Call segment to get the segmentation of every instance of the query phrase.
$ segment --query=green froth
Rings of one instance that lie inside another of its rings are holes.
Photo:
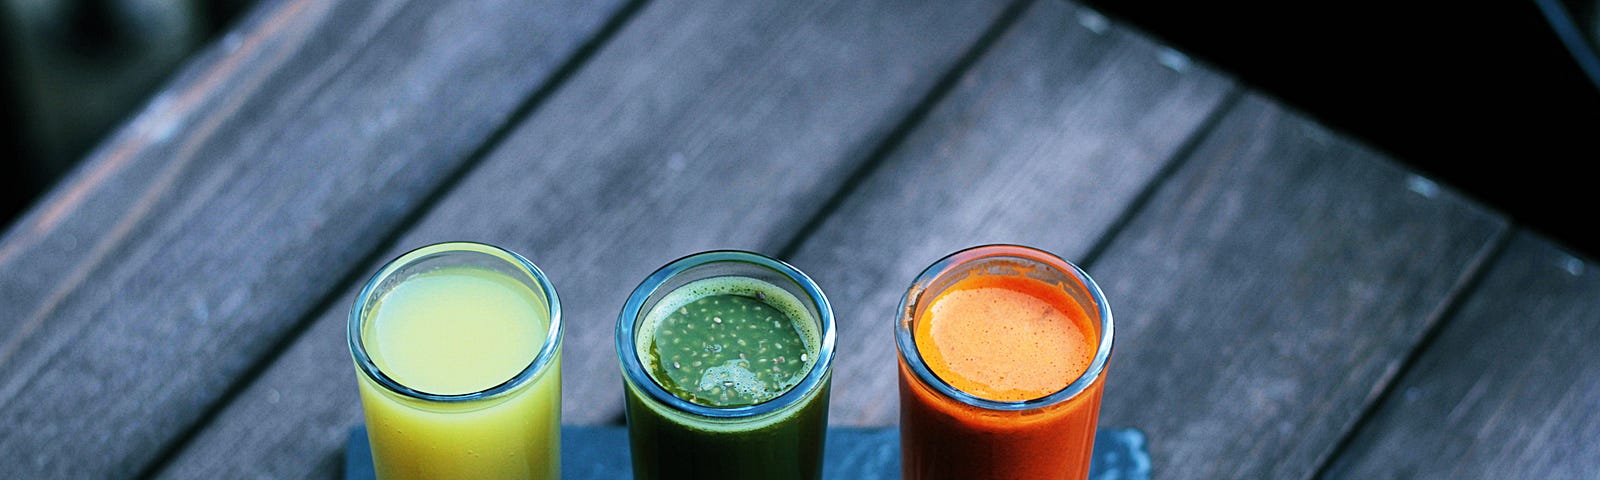
[[[816,359],[817,343],[809,313],[792,294],[766,282],[742,277],[722,277],[693,282],[668,294],[647,317],[645,335],[640,335],[640,345],[648,372],[656,383],[677,397],[697,404],[714,407],[734,407],[757,404],[771,400],[790,390],[803,379]]]

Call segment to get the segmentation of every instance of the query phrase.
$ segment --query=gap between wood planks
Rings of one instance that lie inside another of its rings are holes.
[[[619,31],[630,22],[649,0],[629,0],[588,39],[554,70],[549,79],[519,104],[457,168],[445,173],[442,181],[423,197],[419,207],[406,215],[355,266],[371,265],[383,260],[382,255],[389,250],[449,192],[508,137],[511,132],[534,112]],[[342,287],[329,290],[306,315],[295,321],[293,327],[269,349],[268,353],[248,368],[198,419],[166,445],[140,473],[139,478],[152,478],[164,470],[185,446],[287,351],[324,312],[335,307],[343,292]],[[358,267],[345,274],[336,284],[341,287],[362,282],[369,273]]]
[[[1225,95],[1218,104],[1179,147],[1121,213],[1108,226],[1105,232],[1076,263],[1085,270],[1089,270],[1092,266],[1109,248],[1113,240],[1125,231],[1139,212],[1143,210],[1163,184],[1172,178],[1181,166],[1189,161],[1204,141],[1210,136],[1212,132],[1245,96],[1246,89],[1235,85]]]
[[[928,93],[915,104],[906,114],[848,175],[815,213],[808,218],[796,232],[774,255],[780,259],[787,259],[795,254],[810,236],[859,186],[904,140],[950,92],[954,90],[959,81],[1023,15],[1035,0],[1017,0],[1007,7],[1001,14],[935,83]],[[618,426],[626,423],[626,412],[619,412],[603,424]]]
[[[864,179],[869,177],[955,87],[961,79],[1033,5],[1033,0],[1019,0],[1011,5],[963,56],[938,81],[935,86],[852,172],[816,213],[809,218],[791,239],[777,253],[778,258],[787,259],[795,255],[817,229],[857,190]],[[1181,145],[1114,221],[1078,263],[1086,269],[1111,245],[1113,239],[1121,234],[1159,189],[1185,163],[1190,159],[1201,144],[1244,97],[1248,89],[1234,86]],[[625,413],[619,413],[607,423],[617,425],[625,424]]]
[[[1033,6],[1034,0],[1018,0],[1009,5],[968,50],[961,55],[950,69],[941,76],[931,89],[906,115],[844,180],[840,186],[802,226],[796,233],[776,254],[779,259],[787,259],[793,256],[810,237],[810,233],[820,229],[821,225],[858,189],[863,180],[870,176],[904,141],[922,122],[935,107],[956,87],[959,82],[998,41]]]
[[[1378,393],[1364,405],[1359,415],[1344,431],[1332,449],[1319,459],[1311,477],[1315,479],[1323,479],[1335,461],[1347,451],[1360,431],[1365,428],[1378,409],[1387,403],[1400,380],[1404,378],[1420,358],[1432,345],[1458,311],[1476,291],[1487,275],[1488,267],[1502,257],[1514,234],[1520,227],[1514,226],[1498,233],[1486,246],[1460,283],[1456,286],[1441,307],[1431,316],[1422,336],[1408,352],[1394,372],[1381,380]],[[1103,255],[1160,188],[1187,161],[1221,121],[1239,102],[1249,89],[1235,86],[1224,98],[1129,205],[1078,263],[1087,270]]]
[[[1428,351],[1464,305],[1472,298],[1488,275],[1489,267],[1493,265],[1503,256],[1516,233],[1524,228],[1519,224],[1502,230],[1488,243],[1463,280],[1451,292],[1441,307],[1431,317],[1421,336],[1393,372],[1380,380],[1378,393],[1364,405],[1359,414],[1345,429],[1333,448],[1318,460],[1311,479],[1324,479],[1336,461],[1348,451],[1361,431],[1366,428],[1379,409],[1386,405],[1403,379],[1407,376],[1420,358]]]

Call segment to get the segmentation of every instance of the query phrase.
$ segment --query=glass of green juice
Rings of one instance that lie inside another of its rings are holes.
[[[536,266],[518,254],[483,243],[453,242],[426,246],[402,255],[379,270],[363,288],[350,311],[347,337],[355,365],[375,470],[379,479],[445,478],[504,479],[556,479],[560,477],[561,345],[563,334],[560,303],[552,284]]]
[[[625,383],[626,412],[635,479],[816,479],[821,477],[834,343],[834,320],[828,301],[815,283],[792,265],[758,254],[744,251],[708,251],[675,260],[650,275],[631,293],[619,317],[615,340]]]

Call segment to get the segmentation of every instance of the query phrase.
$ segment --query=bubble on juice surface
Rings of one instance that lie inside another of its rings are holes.
[[[719,387],[736,392],[741,396],[750,397],[766,397],[769,390],[763,381],[753,372],[746,368],[746,363],[737,359],[725,361],[724,364],[707,368],[700,381],[699,388],[705,392]]]

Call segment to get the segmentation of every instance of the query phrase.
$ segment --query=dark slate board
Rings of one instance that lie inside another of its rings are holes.
[[[264,2],[176,76],[148,105],[6,233],[0,249],[0,381],[0,470],[19,478],[129,477],[145,472],[214,407],[232,386],[272,354],[322,303],[454,173],[475,161],[474,153],[600,29],[621,0],[532,3],[517,0],[461,3],[281,0]]]
[[[1366,148],[1264,98],[1252,95],[1241,100],[1150,199],[1089,269],[1105,291],[1117,321],[1115,354],[1109,366],[1102,422],[1139,428],[1155,440],[1149,449],[1159,477],[1309,479],[1398,369],[1428,328],[1483,265],[1509,229],[1503,219]]]
[[[899,432],[897,427],[860,428],[838,427],[829,430],[824,453],[824,479],[885,480],[900,478]],[[610,426],[562,426],[562,478],[609,480],[631,477],[631,461],[626,427]],[[1151,470],[1143,433],[1137,430],[1112,428],[1097,430],[1089,480],[1148,480]],[[350,431],[345,449],[344,480],[366,480],[375,478],[365,426],[358,426]]]
[[[1196,63],[1177,68],[1162,63],[1165,56],[1178,55],[1088,9],[1061,1],[1035,2],[905,141],[868,176],[797,250],[792,261],[815,277],[833,303],[839,328],[831,419],[836,425],[879,426],[895,423],[897,390],[892,321],[898,300],[917,272],[943,255],[974,244],[1004,242],[1030,244],[1077,260],[1104,236],[1203,125],[1233,89],[1231,80]]]
[[[1594,343],[1600,336],[1600,264],[1575,257],[1534,234],[1518,234],[1454,316],[1448,322],[1351,442],[1344,455],[1334,460],[1325,479],[1407,478],[1594,478],[1600,471],[1600,350]]]
[[[712,248],[744,248],[772,253],[791,241],[883,138],[901,122],[1008,7],[988,0],[906,2],[668,1],[647,3],[556,92],[505,138],[504,142],[379,256],[384,260],[416,246],[443,240],[470,239],[498,244],[524,254],[551,276],[562,300],[567,327],[563,350],[564,422],[575,424],[617,423],[621,416],[621,384],[612,335],[617,315],[628,293],[651,271],[681,255]],[[361,419],[344,329],[348,307],[358,285],[350,284],[290,347],[181,451],[162,475],[181,478],[313,477],[337,475],[335,462],[348,427]]]

